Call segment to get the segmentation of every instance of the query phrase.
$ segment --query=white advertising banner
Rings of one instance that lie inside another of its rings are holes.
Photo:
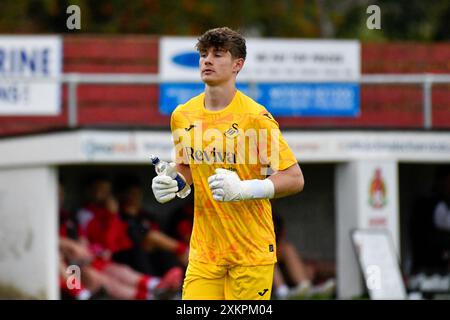
[[[297,80],[301,81],[324,80],[357,80],[360,75],[360,45],[358,41],[278,39],[262,39],[250,38],[246,40],[247,54],[245,66],[238,76],[238,81],[245,81],[254,80],[272,82],[283,80]],[[160,41],[160,74],[162,79],[172,81],[195,80],[200,81],[200,76],[198,68],[199,56],[195,48],[197,40],[195,37],[163,37]]]
[[[77,132],[68,132],[0,140],[0,167],[17,166],[17,165],[50,163],[54,164],[88,162],[107,162],[122,163],[126,162],[141,163],[148,163],[150,154],[155,154],[166,160],[173,159],[175,150],[170,132],[166,131],[129,131],[93,130],[84,130]],[[331,131],[325,132],[303,131],[285,131],[283,135],[300,163],[343,162],[354,161],[364,163],[372,161],[376,164],[381,160],[391,162],[448,163],[450,159],[450,133],[444,132],[424,133],[420,132],[412,133],[405,132],[391,133],[369,132],[347,132]],[[369,170],[365,179],[361,183],[367,184],[374,174],[373,170]],[[382,169],[382,177],[386,174],[393,176],[390,169]],[[368,193],[366,184],[363,192]],[[394,191],[388,188],[388,192]]]
[[[61,74],[62,64],[62,41],[60,37],[56,36],[0,36],[0,115],[56,115],[60,113],[61,97],[60,83],[54,79],[59,78]]]
[[[371,299],[376,300],[402,300],[407,298],[405,287],[397,255],[392,245],[390,234],[381,230],[369,229],[360,229],[352,231],[352,238],[359,261],[361,270],[365,278],[365,282]]]

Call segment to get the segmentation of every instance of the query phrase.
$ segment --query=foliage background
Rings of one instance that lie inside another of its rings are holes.
[[[248,36],[313,38],[350,38],[365,41],[387,41],[396,40],[433,42],[450,40],[450,0],[378,0],[230,0],[226,1],[198,0],[130,0],[0,0],[0,33],[67,33],[118,34],[175,35],[197,35],[210,28],[225,25],[239,30]],[[66,28],[67,8],[71,3],[81,7],[82,30],[71,31]],[[381,30],[368,30],[366,26],[367,6],[375,4],[381,8]]]

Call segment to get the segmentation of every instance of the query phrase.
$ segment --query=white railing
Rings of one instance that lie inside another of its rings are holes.
[[[69,127],[73,127],[77,126],[78,121],[77,117],[78,113],[77,93],[78,85],[83,84],[99,84],[122,85],[128,84],[143,85],[156,85],[164,82],[158,74],[107,74],[67,73],[56,79],[42,78],[15,79],[7,78],[8,81],[58,81],[68,85],[68,123]],[[432,88],[433,84],[450,84],[450,74],[428,74],[377,74],[363,75],[357,80],[330,80],[318,81],[319,80],[304,81],[294,80],[276,81],[286,83],[298,83],[302,82],[309,83],[319,83],[323,82],[332,83],[353,83],[379,85],[387,84],[394,85],[401,85],[405,84],[418,85],[422,87],[424,121],[423,126],[426,130],[432,128]],[[245,81],[250,83],[250,95],[256,91],[256,84],[261,81],[253,80],[255,81]],[[194,83],[199,81],[183,81],[181,82]]]

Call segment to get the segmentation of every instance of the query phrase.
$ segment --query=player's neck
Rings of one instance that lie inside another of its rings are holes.
[[[212,86],[206,85],[205,89],[205,93],[204,106],[207,110],[214,111],[219,111],[225,108],[230,104],[234,97],[237,90],[233,82],[222,86]]]

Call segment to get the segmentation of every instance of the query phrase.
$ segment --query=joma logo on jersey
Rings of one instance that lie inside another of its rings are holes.
[[[239,134],[238,125],[237,123],[233,123],[231,127],[226,132],[225,130],[224,135],[228,138],[234,138]]]
[[[236,164],[236,154],[232,152],[228,152],[218,151],[214,148],[210,151],[202,150],[195,150],[191,147],[184,147],[187,154],[192,160],[197,162],[216,163],[231,163]]]

